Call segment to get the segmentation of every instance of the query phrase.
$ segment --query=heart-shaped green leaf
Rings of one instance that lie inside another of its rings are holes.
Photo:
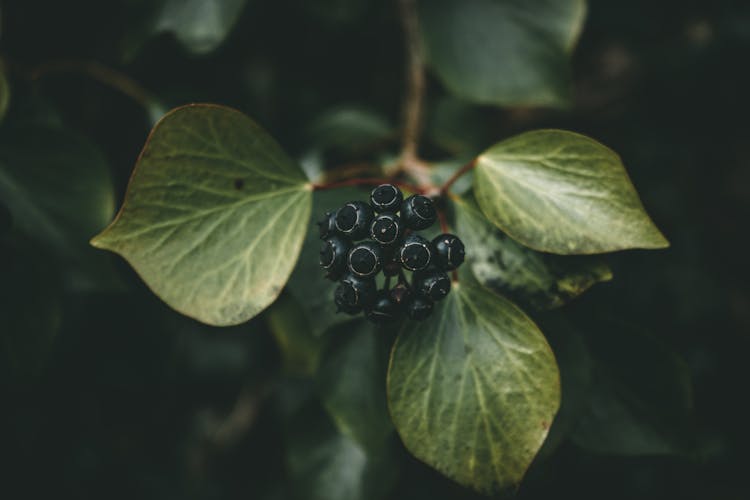
[[[232,109],[213,105],[190,105],[172,111],[155,126],[134,170],[123,205],[114,222],[91,242],[95,246],[115,251],[126,258],[154,292],[176,310],[208,324],[219,325],[237,324],[255,316],[276,298],[290,275],[300,251],[309,220],[311,201],[311,187],[299,167],[291,161],[272,138],[248,117]]]
[[[560,402],[560,382],[555,358],[543,335],[529,318],[510,302],[486,289],[462,279],[443,303],[438,304],[432,318],[422,323],[405,323],[392,350],[388,378],[388,395],[392,419],[406,447],[418,458],[459,483],[486,494],[492,494],[512,488],[518,484],[545,439]]]
[[[558,106],[565,105],[570,97],[570,74],[568,59],[582,26],[586,8],[585,0],[422,0],[419,5],[420,20],[429,64],[446,86],[455,94],[470,101],[486,104],[507,105],[535,105]]]
[[[593,254],[633,248],[664,248],[670,245],[648,216],[618,155],[608,148],[590,138],[575,133],[559,130],[539,130],[518,135],[493,146],[477,158],[474,179],[474,190],[478,204],[488,219],[513,238],[525,245],[537,250],[561,254]]]
[[[468,193],[463,198],[455,198],[456,231],[470,250],[468,265],[480,283],[521,303],[539,309],[550,309],[559,307],[587,290],[596,283],[611,280],[612,272],[599,256],[563,256],[541,253],[519,244],[488,221],[477,205],[472,194]]]

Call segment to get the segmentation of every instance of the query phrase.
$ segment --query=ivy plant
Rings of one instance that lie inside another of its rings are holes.
[[[419,155],[427,70],[455,96],[478,103],[507,106],[565,106],[571,100],[568,61],[586,13],[584,1],[443,0],[418,2],[400,1],[408,62],[401,150],[357,173],[325,165],[310,169],[309,159],[294,160],[261,126],[240,111],[215,104],[189,104],[170,111],[155,125],[136,163],[123,203],[113,222],[91,241],[95,247],[116,252],[128,261],[152,291],[176,311],[209,325],[230,326],[263,315],[276,336],[286,365],[315,379],[323,405],[340,433],[336,447],[316,456],[323,472],[345,459],[353,474],[367,476],[388,462],[390,436],[395,432],[414,456],[458,483],[489,496],[516,488],[547,438],[561,404],[560,369],[544,333],[527,313],[559,306],[613,275],[599,254],[631,249],[661,249],[670,245],[646,212],[618,154],[591,137],[559,129],[532,130],[500,140],[472,158],[430,162]],[[317,269],[316,217],[386,181],[409,191],[433,198],[446,227],[466,241],[466,264],[453,277],[452,292],[427,322],[402,321],[395,329],[381,329],[336,313],[331,300],[332,288]],[[211,49],[225,34],[204,35],[162,21],[159,29],[170,30],[198,52]],[[342,115],[387,139],[388,124],[361,111]],[[315,453],[315,443],[297,443],[291,457]],[[234,19],[244,3],[233,1],[221,13]],[[574,433],[579,442],[595,441],[592,428]],[[314,472],[294,461],[290,470],[308,478]],[[342,478],[340,497],[349,499],[352,486]],[[347,124],[351,138],[367,133]],[[333,118],[315,133],[337,127]]]

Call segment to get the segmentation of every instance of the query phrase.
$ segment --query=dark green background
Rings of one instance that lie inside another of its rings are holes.
[[[673,245],[664,252],[633,251],[609,256],[615,281],[596,286],[564,311],[595,345],[612,321],[652,334],[686,360],[694,385],[694,426],[690,452],[682,456],[624,457],[590,453],[567,441],[548,459],[535,465],[518,493],[521,498],[747,498],[748,429],[746,357],[750,341],[750,292],[745,240],[750,214],[750,97],[750,3],[725,0],[683,1],[590,1],[589,16],[574,58],[575,102],[570,111],[471,109],[480,149],[516,132],[543,127],[558,127],[585,133],[614,148],[623,158],[649,212]],[[35,370],[1,370],[0,427],[0,498],[39,498],[45,495],[80,498],[284,498],[296,488],[287,481],[284,452],[291,435],[279,415],[289,395],[307,392],[309,383],[284,379],[273,339],[260,319],[229,329],[208,328],[178,316],[152,295],[124,262],[111,256],[126,291],[68,291],[61,300],[59,332]],[[192,56],[167,34],[150,39],[130,61],[123,58],[123,40],[131,40],[149,14],[150,1],[3,1],[0,50],[14,93],[0,135],[31,117],[57,116],[64,126],[91,139],[107,158],[120,196],[151,124],[142,107],[111,88],[75,72],[51,74],[33,82],[30,77],[37,65],[56,60],[94,60],[128,75],[170,107],[190,102],[215,102],[236,107],[258,120],[296,157],[310,148],[309,123],[333,105],[358,104],[380,112],[393,124],[399,123],[403,60],[400,28],[392,2],[366,1],[251,0],[225,44],[207,56]],[[0,312],[27,307],[35,321],[51,312],[35,307],[37,298],[57,286],[67,265],[42,245],[11,240],[13,222],[0,202],[2,264]],[[392,498],[473,498],[472,494],[404,455]],[[254,425],[227,445],[217,446],[208,437],[242,394],[250,394],[258,404]],[[617,362],[638,374],[641,367],[637,350],[619,350]],[[439,160],[446,152],[429,138],[422,147],[425,157]],[[430,79],[428,111],[445,95],[439,83]],[[333,151],[325,158],[331,166],[349,160],[349,152]],[[396,137],[384,150],[397,151]],[[5,334],[17,325],[1,324]]]

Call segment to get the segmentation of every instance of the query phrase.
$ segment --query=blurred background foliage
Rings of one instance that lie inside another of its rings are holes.
[[[410,457],[374,406],[363,423],[361,409],[382,393],[383,359],[392,338],[365,330],[350,338],[335,330],[326,340],[288,337],[300,329],[287,324],[300,304],[292,289],[266,315],[234,328],[210,328],[176,314],[155,297],[124,262],[86,244],[111,218],[150,126],[167,109],[188,102],[215,102],[235,107],[258,120],[313,176],[328,166],[385,160],[397,152],[403,79],[403,42],[395,5],[371,0],[111,0],[7,0],[0,3],[0,253],[5,270],[0,275],[1,497],[34,499],[49,493],[76,498],[204,498],[447,499],[476,497]],[[558,311],[533,313],[556,352],[563,376],[563,406],[544,449],[518,492],[520,499],[570,495],[579,498],[747,498],[745,455],[750,444],[743,399],[748,378],[744,365],[750,343],[750,291],[744,244],[750,210],[750,148],[748,144],[750,4],[737,0],[592,1],[572,63],[573,103],[567,110],[483,107],[456,98],[430,77],[422,155],[438,163],[438,176],[500,139],[531,128],[560,127],[591,135],[616,150],[623,158],[649,212],[673,244],[668,251],[619,253],[605,257],[614,276]],[[343,384],[353,362],[362,384]]]

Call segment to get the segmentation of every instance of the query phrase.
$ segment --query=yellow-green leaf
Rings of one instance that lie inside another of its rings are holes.
[[[583,135],[560,130],[539,130],[521,134],[496,144],[478,157],[474,177],[474,190],[478,204],[488,219],[517,241],[536,250],[562,254],[594,254],[634,248],[654,249],[667,247],[669,243],[648,216],[619,156],[607,147]]]
[[[560,380],[555,358],[544,337],[533,322],[512,303],[488,290],[463,279],[443,302],[438,304],[431,319],[422,323],[407,322],[401,330],[392,352],[388,376],[388,395],[392,420],[406,447],[418,458],[459,483],[486,494],[497,493],[517,486],[545,439],[560,402]]]
[[[154,128],[134,170],[123,205],[113,223],[91,241],[94,246],[114,251],[126,258],[153,291],[172,307],[182,313],[211,325],[230,325],[246,321],[256,315],[275,300],[290,275],[300,251],[310,216],[311,188],[300,168],[290,160],[273,139],[248,117],[232,109],[213,105],[189,105],[170,112]]]

